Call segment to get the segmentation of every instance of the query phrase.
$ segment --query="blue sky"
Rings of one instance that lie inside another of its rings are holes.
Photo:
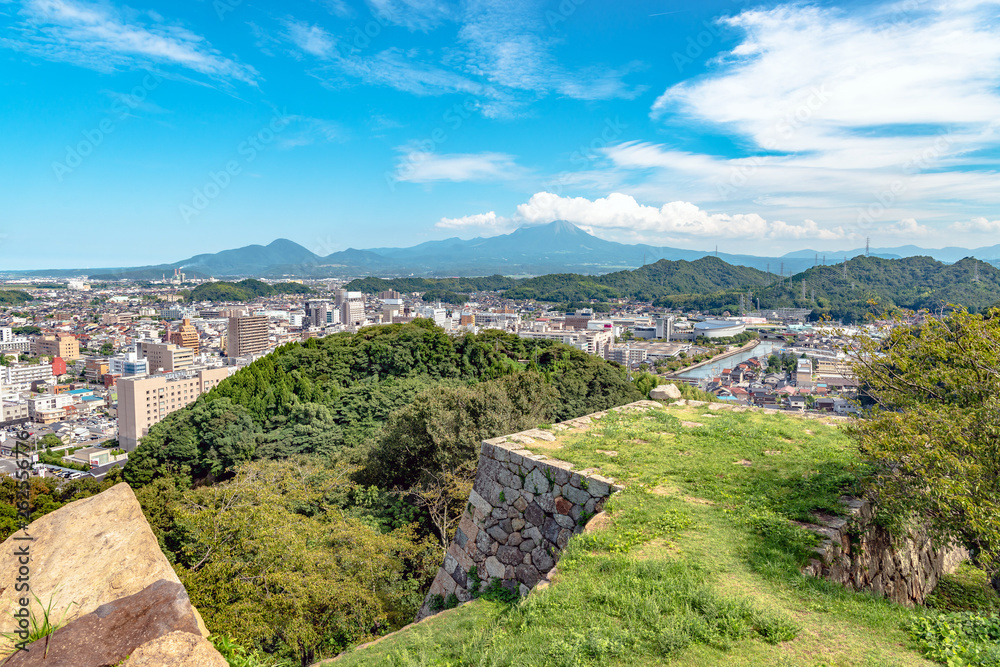
[[[195,0],[179,3],[108,0],[0,0],[0,269],[141,265],[286,237],[322,254],[353,247],[405,246],[436,238],[502,234],[519,226],[567,219],[607,239],[770,255],[807,247],[830,251],[864,245],[980,246],[1000,242],[1000,183],[997,178],[1000,108],[999,0],[786,3],[741,1],[469,0],[304,0],[279,3],[250,0]]]

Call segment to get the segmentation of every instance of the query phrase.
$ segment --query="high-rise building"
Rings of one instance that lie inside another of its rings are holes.
[[[149,373],[178,371],[190,368],[194,362],[194,351],[188,348],[179,346],[173,343],[161,343],[153,341],[141,341],[136,344],[139,359],[145,359],[148,363]]]
[[[349,327],[358,327],[364,324],[365,320],[364,298],[361,292],[345,292],[340,306],[341,318],[341,323]],[[338,299],[340,296],[340,290],[338,290]]]
[[[77,340],[74,336],[67,334],[46,334],[35,341],[35,353],[39,355],[43,355],[55,357],[62,357],[63,359],[72,361],[80,358],[79,345]]]
[[[170,333],[169,342],[190,349],[196,354],[199,352],[200,346],[199,335],[197,329],[190,323],[190,319],[184,318],[177,330]]]
[[[237,357],[265,352],[269,346],[269,337],[268,318],[263,316],[229,317],[227,341],[227,357]]]
[[[305,317],[303,321],[303,326],[308,326],[326,328],[328,321],[328,314],[330,307],[329,301],[306,301],[304,307]]]
[[[166,415],[191,403],[201,394],[210,390],[229,375],[229,368],[219,368],[139,378],[122,378],[117,381],[119,433],[119,446],[126,451],[133,451],[137,446],[140,438],[146,435],[152,425],[162,420]]]

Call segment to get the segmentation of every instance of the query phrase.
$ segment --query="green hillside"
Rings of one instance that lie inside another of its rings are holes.
[[[213,302],[238,301],[249,301],[256,298],[292,294],[308,294],[312,292],[311,288],[299,283],[277,283],[271,284],[255,279],[246,279],[238,282],[223,282],[203,283],[192,290],[188,298],[190,302],[208,301]]]
[[[498,331],[452,337],[425,319],[410,324],[381,326],[285,345],[243,369],[188,406],[157,422],[132,454],[122,475],[132,485],[161,545],[209,627],[251,649],[306,664],[405,625],[413,618],[440,563],[441,548],[467,500],[482,440],[638,400],[642,395],[619,366],[552,341],[529,341]]]
[[[28,293],[21,290],[0,290],[0,305],[21,305],[35,299]]]
[[[585,432],[568,432],[542,453],[601,471],[628,486],[608,504],[609,525],[571,539],[552,585],[514,605],[479,599],[326,664],[407,666],[432,665],[561,666],[673,664],[684,666],[910,666],[934,664],[922,657],[908,628],[925,610],[913,610],[798,573],[810,556],[817,537],[791,522],[809,520],[812,511],[839,512],[838,496],[851,490],[860,473],[856,448],[839,427],[825,419],[673,407],[649,413],[609,414]],[[947,584],[962,587],[949,577]]]
[[[751,268],[731,265],[713,256],[691,262],[662,260],[636,269],[596,276],[579,274],[552,274],[516,280],[499,276],[477,279],[401,279],[387,280],[368,278],[352,282],[348,287],[372,293],[386,289],[423,292],[457,303],[469,292],[480,290],[503,290],[506,298],[578,305],[593,301],[601,303],[623,298],[651,302],[658,307],[718,313],[739,311],[742,297],[745,309],[793,307],[811,309],[815,320],[824,315],[849,322],[861,321],[873,308],[869,302],[875,300],[883,306],[937,311],[953,303],[962,306],[979,313],[1000,301],[1000,270],[985,262],[967,259],[948,265],[928,257],[911,257],[900,259],[858,256],[842,264],[815,267],[785,279]]]

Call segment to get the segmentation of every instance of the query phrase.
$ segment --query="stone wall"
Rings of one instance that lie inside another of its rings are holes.
[[[554,425],[551,429],[535,429],[483,441],[475,480],[466,510],[417,618],[422,619],[434,613],[429,604],[433,597],[455,595],[460,603],[471,600],[469,573],[474,566],[483,588],[496,579],[505,587],[524,596],[540,582],[547,581],[570,537],[581,531],[589,518],[601,511],[608,497],[623,487],[589,469],[575,471],[569,463],[528,451],[524,447],[542,448],[565,430],[588,426],[608,413],[600,412]],[[617,411],[644,410],[663,407],[654,401],[640,401],[613,409]]]
[[[894,540],[886,530],[873,522],[873,513],[869,501],[844,497],[842,501],[849,517],[817,516],[817,525],[802,525],[825,538],[817,550],[818,558],[812,560],[803,570],[803,574],[822,577],[856,590],[868,590],[904,605],[922,604],[933,590],[942,574],[953,572],[968,556],[967,550],[956,547],[936,548],[928,536],[914,529],[905,538]]]

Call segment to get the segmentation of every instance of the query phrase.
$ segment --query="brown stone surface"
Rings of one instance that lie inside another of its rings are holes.
[[[569,514],[573,506],[571,502],[565,498],[561,497],[555,499],[555,508],[558,513],[565,515]]]
[[[17,651],[5,664],[11,667],[25,667],[37,665],[48,667],[94,667],[118,664],[140,646],[176,630],[200,637],[198,623],[186,592],[182,584],[160,579],[138,593],[105,604],[59,629],[48,638],[39,640],[28,646],[26,651]]]
[[[142,645],[123,663],[121,667],[228,667],[228,663],[208,641],[199,635],[179,631],[175,631]]]
[[[55,616],[69,622],[93,611],[103,604],[138,593],[161,578],[179,584],[179,580],[160,548],[130,487],[122,483],[95,496],[75,501],[31,523],[26,530],[32,541],[22,541],[26,531],[19,531],[6,540],[0,548],[4,554],[13,554],[18,547],[29,544],[30,589]],[[16,629],[12,615],[21,594],[14,590],[19,566],[17,557],[0,557],[0,634]],[[40,605],[32,600],[31,607],[36,614],[41,614]],[[207,636],[208,632],[201,623],[202,635]],[[5,646],[11,645],[5,640],[0,642]]]

